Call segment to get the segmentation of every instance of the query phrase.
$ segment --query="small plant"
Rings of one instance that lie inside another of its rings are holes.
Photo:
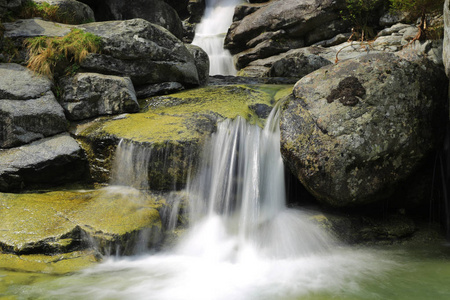
[[[411,41],[426,39],[428,34],[434,30],[429,30],[427,22],[427,15],[431,13],[435,13],[442,12],[445,0],[389,0],[391,5],[391,10],[396,11],[405,12],[409,14],[410,18],[414,19],[416,18],[420,18],[420,22],[418,26],[419,31],[416,37]]]
[[[375,36],[373,28],[371,25],[375,10],[382,4],[383,0],[345,0],[346,8],[340,12],[343,19],[352,23],[353,27],[352,32],[352,36],[350,39],[356,35],[360,35],[360,39],[362,40],[368,39]]]
[[[29,58],[27,67],[36,72],[52,78],[55,72],[55,70],[64,69],[68,72],[77,71],[76,67],[71,67],[72,65],[81,63],[82,60],[90,53],[99,53],[101,50],[101,38],[90,33],[87,33],[79,29],[72,29],[70,33],[62,37],[39,37],[27,39],[25,42],[26,47],[28,48]]]
[[[67,24],[73,23],[73,16],[72,16],[65,12],[60,12],[59,6],[55,5],[51,5],[46,2],[40,3],[36,3],[32,1],[28,1],[23,4],[21,11],[17,14],[19,18],[27,19],[29,18],[40,17],[45,20],[50,21]]]

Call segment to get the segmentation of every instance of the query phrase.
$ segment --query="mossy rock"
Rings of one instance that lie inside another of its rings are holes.
[[[65,253],[78,250],[95,249],[104,254],[119,248],[121,254],[132,254],[142,237],[142,231],[152,237],[147,244],[157,243],[161,232],[161,220],[158,210],[164,203],[152,195],[134,190],[124,190],[102,189],[87,191],[64,191],[29,194],[0,194],[0,252],[19,254],[46,254]]]
[[[292,92],[292,86],[286,85],[231,85],[227,86],[211,86],[182,92],[166,96],[149,98],[141,102],[141,113],[96,119],[91,122],[78,125],[74,131],[77,138],[81,143],[88,155],[91,167],[91,173],[96,181],[103,182],[109,180],[116,145],[122,140],[140,145],[144,147],[152,147],[152,151],[159,152],[155,157],[164,157],[166,164],[159,159],[150,160],[149,167],[150,174],[149,183],[152,190],[167,190],[182,188],[185,184],[189,164],[195,164],[203,141],[215,131],[218,122],[227,118],[233,119],[239,116],[243,117],[251,123],[263,126],[267,115],[259,113],[261,106],[273,107],[276,102]]]

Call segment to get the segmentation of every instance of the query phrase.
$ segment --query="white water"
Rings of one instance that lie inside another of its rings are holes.
[[[45,290],[45,299],[103,299],[206,300],[299,299],[316,295],[358,294],[361,280],[374,280],[391,264],[372,252],[354,250],[337,246],[331,237],[310,221],[310,213],[286,208],[285,202],[283,166],[279,149],[278,113],[272,112],[267,127],[263,130],[240,119],[220,123],[217,131],[205,146],[203,161],[198,173],[189,184],[190,214],[191,227],[180,242],[172,249],[156,254],[149,254],[126,258],[112,257],[95,267],[45,284],[45,288],[32,290],[30,294],[37,297]]]
[[[224,49],[224,39],[229,27],[231,26],[235,6],[243,1],[241,0],[206,0],[206,6],[204,15],[201,21],[196,28],[196,33],[192,44],[199,46],[208,54],[210,61],[210,75],[235,75],[236,71],[231,54],[228,50]]]

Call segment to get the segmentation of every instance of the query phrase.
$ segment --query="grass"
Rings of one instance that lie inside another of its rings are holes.
[[[76,64],[79,64],[90,53],[99,53],[101,50],[101,38],[90,33],[87,33],[79,29],[72,29],[70,33],[62,37],[48,37],[44,36],[27,39],[24,44],[28,48],[29,58],[27,67],[39,74],[45,75],[51,78],[57,73],[61,73],[61,68],[70,73],[74,70],[77,70]]]

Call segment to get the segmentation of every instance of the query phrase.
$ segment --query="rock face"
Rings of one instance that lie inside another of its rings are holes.
[[[181,21],[175,9],[173,8],[163,0],[134,0],[131,6],[129,1],[121,0],[83,0],[80,1],[87,4],[94,9],[95,16],[98,21],[123,20],[127,20],[137,18],[141,18],[153,23],[161,26],[168,30],[177,37],[181,39],[183,35],[183,30]]]
[[[241,20],[234,22],[230,28],[225,41],[225,45],[233,54],[241,52],[237,55],[238,65],[239,68],[245,67],[250,61],[268,57],[283,52],[287,51],[287,49],[298,48],[304,45],[310,45],[314,43],[334,36],[346,27],[342,20],[339,13],[342,8],[345,1],[341,0],[307,0],[303,1],[291,0],[278,0],[273,1],[251,13],[247,15]]]
[[[58,14],[65,17],[68,24],[79,24],[96,21],[93,10],[87,5],[78,1],[74,0],[31,0],[34,2],[40,4],[47,3],[54,6],[58,6]]]
[[[60,80],[61,94],[61,99],[60,101],[69,120],[80,120],[105,115],[117,114],[127,112],[137,112],[139,109],[133,84],[129,78],[93,73],[79,73],[72,77],[66,77]]]
[[[450,1],[446,0],[444,6],[444,24],[445,22],[444,29],[444,38],[443,55],[443,59],[447,76],[450,76]]]
[[[441,68],[427,60],[408,61],[391,54],[374,54],[324,67],[302,78],[294,87],[294,95],[285,105],[282,113],[281,126],[282,155],[291,170],[318,200],[334,206],[348,206],[365,204],[388,197],[393,187],[408,176],[421,164],[440,139],[447,115],[447,80]]]
[[[89,54],[81,64],[84,69],[94,72],[126,76],[130,77],[134,85],[139,85],[166,82],[177,82],[190,85],[198,85],[200,81],[194,58],[182,42],[163,28],[142,19],[135,19],[124,21],[114,21],[94,23],[79,26],[79,28],[101,37],[103,42],[103,54]]]
[[[51,90],[52,84],[50,80],[44,77],[38,76],[26,68],[16,64],[0,64],[0,148],[8,148],[28,143],[41,138],[54,135],[61,132],[66,131],[67,123],[62,108],[55,98]]]
[[[67,134],[58,135],[58,136],[42,139],[25,146],[4,150],[0,150],[0,191],[8,191],[19,190],[34,184],[46,185],[52,185],[71,182],[86,179],[88,168],[86,159],[82,150],[76,141]]]
[[[19,9],[24,1],[25,0],[0,0],[0,15],[4,15],[6,12],[10,11],[14,11]]]

